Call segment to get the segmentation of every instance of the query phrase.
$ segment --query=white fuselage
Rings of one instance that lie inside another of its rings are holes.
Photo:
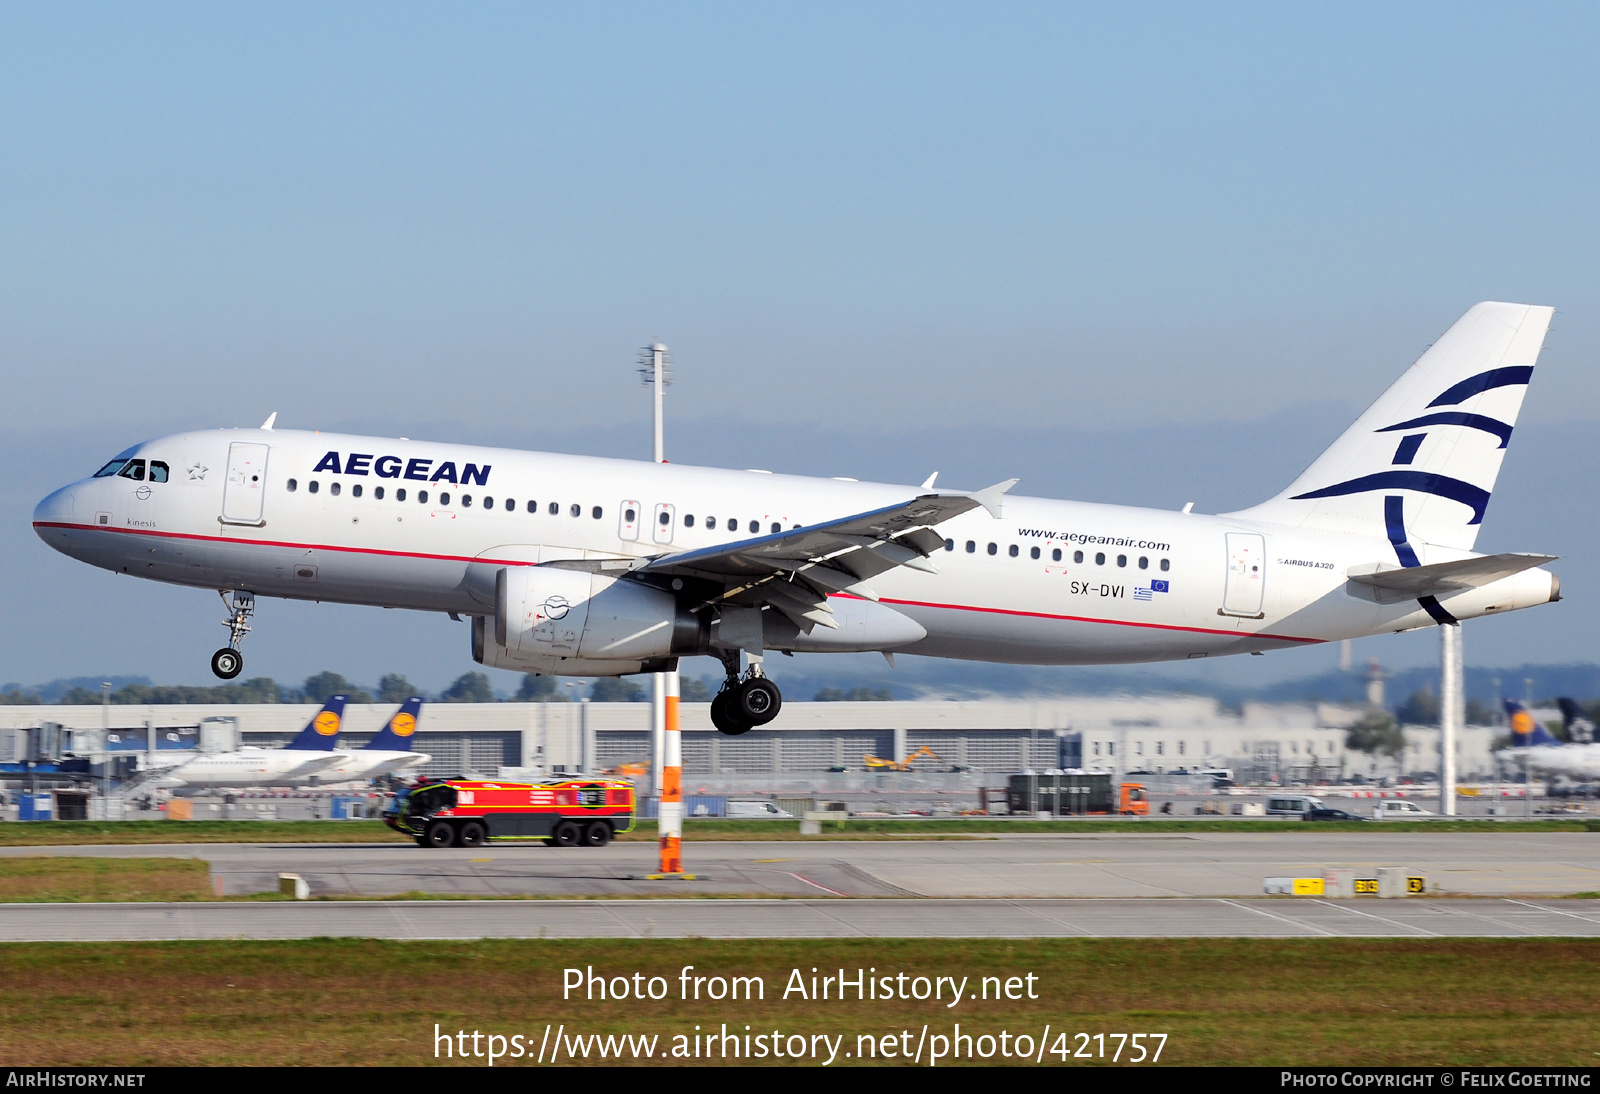
[[[237,787],[284,786],[316,776],[331,769],[345,757],[345,753],[299,750],[246,748],[234,752],[201,755],[164,771],[159,777],[158,784],[165,787]]]
[[[1575,779],[1600,779],[1600,743],[1583,744],[1546,745],[1507,749],[1498,754],[1518,767],[1524,765],[1532,771],[1565,775]]]
[[[386,751],[362,749],[357,751],[338,753],[339,762],[314,774],[318,782],[324,785],[339,783],[365,781],[408,770],[428,763],[432,759],[428,754],[409,751]]]
[[[918,492],[904,486],[286,430],[214,430],[154,439],[122,455],[166,464],[167,482],[90,477],[41,501],[33,517],[37,534],[62,553],[116,572],[189,586],[250,591],[260,595],[484,616],[494,612],[494,572],[502,567],[572,559],[636,558],[712,546],[904,502]],[[932,555],[937,574],[901,567],[871,580],[883,604],[917,622],[926,635],[894,649],[939,657],[1031,664],[1097,664],[1154,661],[1255,652],[1433,625],[1416,599],[1378,604],[1345,580],[1348,569],[1396,560],[1387,540],[1213,516],[1007,495],[999,520],[980,508],[937,525],[949,547]],[[1547,602],[1556,590],[1549,572],[1532,570],[1440,600],[1458,620]],[[1471,552],[1419,546],[1423,565],[1471,556]]]

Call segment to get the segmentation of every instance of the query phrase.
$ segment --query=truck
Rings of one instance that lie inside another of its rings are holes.
[[[1127,782],[1117,784],[1114,802],[1111,774],[1103,772],[1066,772],[1047,774],[1015,774],[1009,777],[1007,792],[1007,807],[1013,815],[1045,812],[1055,815],[1107,815],[1114,812],[1120,815],[1144,816],[1150,809],[1143,783]]]
[[[604,847],[618,834],[634,828],[636,801],[633,784],[626,779],[564,776],[529,782],[455,780],[428,780],[398,792],[381,816],[389,827],[412,837],[420,847],[480,847],[490,840],[541,840],[553,847]]]

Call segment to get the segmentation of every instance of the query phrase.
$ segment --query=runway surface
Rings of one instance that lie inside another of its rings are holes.
[[[1316,832],[1015,835],[937,841],[693,842],[683,848],[687,868],[703,876],[679,890],[690,896],[1004,898],[1259,897],[1267,876],[1319,876],[1325,867],[1352,867],[1369,877],[1378,866],[1398,866],[1426,879],[1429,892],[1457,896],[1543,898],[1600,892],[1600,833]],[[205,845],[191,844],[0,849],[3,856],[183,857],[204,859],[228,896],[275,890],[279,872],[300,873],[316,895],[389,895],[418,892],[476,896],[659,896],[662,884],[642,879],[657,868],[657,851],[652,843],[623,843],[600,849],[495,844],[479,849],[430,850],[410,845]]]
[[[1507,899],[1417,899],[1354,901],[1304,899],[846,900],[645,900],[413,901],[169,904],[0,904],[0,941],[109,941],[347,937],[399,939],[550,938],[757,938],[980,937],[988,938],[1157,937],[1600,937],[1600,900],[1526,901]]]
[[[0,941],[314,937],[327,935],[396,938],[553,937],[1271,937],[1600,936],[1600,900],[1551,898],[1600,892],[1600,836],[1588,833],[1312,832],[1025,834],[954,840],[705,842],[684,848],[695,881],[650,881],[658,851],[648,842],[582,850],[499,844],[477,849],[430,850],[409,845],[146,845],[0,849],[0,856],[176,857],[204,859],[227,896],[276,890],[278,873],[299,873],[317,896],[343,897],[425,893],[465,897],[544,897],[536,900],[413,900],[244,903],[0,904]],[[1377,866],[1400,866],[1426,879],[1430,897],[1395,900],[1261,897],[1263,877],[1320,875],[1323,868],[1343,866],[1369,877]]]

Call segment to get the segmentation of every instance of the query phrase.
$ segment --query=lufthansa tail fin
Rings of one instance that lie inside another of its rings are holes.
[[[365,747],[365,750],[382,751],[411,751],[413,736],[417,728],[423,699],[415,696],[407,699],[397,711]]]
[[[1461,550],[1472,549],[1553,313],[1550,307],[1487,302],[1475,305],[1433,344],[1355,423],[1282,493],[1262,504],[1231,515],[1273,523],[1384,537],[1395,543],[1402,565],[1416,565],[1412,544],[1430,544]]]
[[[1513,747],[1548,746],[1559,745],[1561,742],[1547,732],[1522,703],[1512,699],[1505,699],[1504,704],[1512,732]]]
[[[1597,738],[1596,725],[1586,710],[1571,698],[1562,697],[1557,700],[1558,705],[1562,712],[1567,738],[1571,743],[1593,743]]]
[[[333,751],[341,726],[343,713],[347,700],[346,694],[332,695],[306,726],[286,748],[294,750]]]

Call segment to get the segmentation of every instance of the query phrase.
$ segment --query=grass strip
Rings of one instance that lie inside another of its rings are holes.
[[[1576,939],[1381,939],[752,940],[398,941],[321,939],[289,942],[49,943],[0,945],[0,1065],[461,1064],[460,1057],[435,1058],[434,1033],[498,1033],[537,1047],[547,1024],[572,1034],[659,1034],[656,1063],[723,1063],[722,1059],[660,1057],[678,1035],[720,1031],[840,1036],[852,1054],[865,1036],[951,1032],[956,1021],[972,1036],[1051,1032],[1044,1061],[1059,1063],[1051,1048],[1083,1049],[1075,1034],[1119,1033],[1167,1033],[1161,1063],[1271,1065],[1592,1065],[1600,986],[1587,972],[1600,957],[1600,941]],[[878,976],[967,976],[970,993],[987,977],[1035,977],[1037,999],[939,1001],[782,998],[796,968],[809,991],[812,968],[822,975],[873,968]],[[563,969],[590,969],[602,977],[662,976],[670,990],[661,1001],[562,999]],[[678,998],[682,967],[700,976],[759,976],[764,995],[735,1002]],[[1067,1060],[1075,1066],[1108,1062],[1093,1056]],[[591,1041],[589,1063],[634,1063],[600,1059]]]
[[[195,859],[157,858],[13,857],[0,858],[0,899],[8,903],[57,903],[147,901],[194,901],[211,899],[209,863]]]

